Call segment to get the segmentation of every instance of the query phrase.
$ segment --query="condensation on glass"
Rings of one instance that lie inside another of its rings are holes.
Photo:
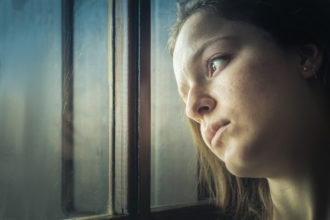
[[[61,0],[0,0],[0,7],[0,187],[0,219],[43,219],[62,219],[68,216],[63,213],[61,192],[63,186],[62,182],[61,165],[62,154],[61,149],[62,95],[61,14]],[[74,68],[73,72],[74,82],[73,86],[74,120],[74,190],[73,195],[76,212],[85,213],[102,214],[109,213],[110,158],[109,123],[110,119],[109,106],[108,61],[108,0],[76,0],[74,7]]]
[[[169,34],[170,26],[175,22],[176,16],[176,1],[151,0],[151,101],[152,137],[151,141],[152,145],[151,154],[151,203],[152,207],[179,205],[197,202],[197,160],[195,147],[193,141],[184,112],[184,106],[178,95],[176,84],[172,67],[172,62],[167,47],[167,41]]]
[[[108,75],[108,0],[76,0],[74,6],[74,62],[74,122],[74,138],[75,142],[74,163],[74,170],[75,176],[74,181],[74,194],[75,208],[78,210],[84,210],[96,213],[102,213],[106,211],[108,207],[109,187],[109,101]]]

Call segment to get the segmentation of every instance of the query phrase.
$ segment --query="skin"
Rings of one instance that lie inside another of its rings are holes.
[[[313,72],[318,69],[322,58],[321,53],[315,45],[307,45],[285,49],[280,47],[268,34],[254,26],[246,23],[227,20],[209,11],[200,11],[189,17],[180,30],[173,53],[173,66],[180,94],[186,106],[186,115],[200,124],[202,136],[209,148],[224,162],[229,172],[240,177],[261,177],[268,178],[275,210],[275,219],[312,219],[314,207],[314,199],[311,180],[310,168],[318,146],[324,146],[328,141],[326,133],[328,126],[324,119],[328,113],[324,109],[325,99],[310,81],[313,76]],[[230,121],[222,133],[220,141],[211,144],[206,138],[207,128],[223,121]],[[296,210],[302,210],[299,214]]]

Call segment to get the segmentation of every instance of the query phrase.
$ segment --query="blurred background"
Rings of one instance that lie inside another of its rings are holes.
[[[127,213],[127,148],[127,113],[127,72],[126,64],[128,43],[123,40],[123,56],[118,68],[112,68],[113,45],[116,28],[125,31],[127,20],[119,14],[113,14],[113,0],[73,0],[72,65],[73,69],[71,74],[63,73],[63,19],[63,5],[61,0],[0,0],[0,219],[62,219],[83,216],[109,215],[117,213],[122,214]],[[172,63],[167,47],[167,41],[169,30],[176,18],[176,1],[151,0],[151,156],[151,208],[189,204],[197,202],[197,166],[196,153],[184,114],[183,105],[179,98],[172,69]],[[73,140],[71,160],[73,166],[67,166],[63,163],[65,155],[63,141],[63,124],[68,114],[72,114],[71,126],[75,129],[69,134]],[[62,94],[67,92],[62,82],[70,82],[72,87],[70,92],[73,108],[68,112]],[[74,212],[66,207],[68,198],[74,206]],[[119,207],[112,204],[115,200],[120,202]],[[72,189],[67,196],[65,188]],[[115,193],[123,199],[114,199]],[[112,81],[114,75],[121,76]],[[112,97],[121,97],[114,101]]]

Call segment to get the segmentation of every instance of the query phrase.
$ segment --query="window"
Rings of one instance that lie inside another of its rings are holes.
[[[0,219],[62,219],[78,216],[110,214],[110,174],[109,121],[108,47],[108,1],[88,0],[73,1],[47,0],[5,0],[0,2],[0,64],[0,186]]]
[[[179,205],[195,203],[198,201],[197,194],[197,166],[196,153],[192,136],[189,131],[187,121],[184,115],[184,106],[178,95],[175,78],[174,77],[172,63],[167,46],[168,35],[171,25],[175,22],[176,16],[176,1],[170,1],[152,0],[151,3],[151,103],[151,119],[152,123],[151,130],[151,172],[151,207],[158,207],[172,205]]]
[[[171,62],[166,45],[169,28],[175,19],[176,1],[148,0],[1,0],[0,6],[0,87],[0,219],[112,219],[132,219],[139,216],[143,219],[204,219],[213,216],[212,209],[198,198],[197,165],[196,155],[183,112],[183,107],[178,97]]]

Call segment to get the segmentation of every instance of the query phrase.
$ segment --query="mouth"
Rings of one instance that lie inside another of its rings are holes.
[[[222,139],[222,135],[223,133],[230,123],[231,122],[227,121],[213,126],[208,127],[206,133],[206,138],[209,145],[213,148],[215,148],[220,143]]]

